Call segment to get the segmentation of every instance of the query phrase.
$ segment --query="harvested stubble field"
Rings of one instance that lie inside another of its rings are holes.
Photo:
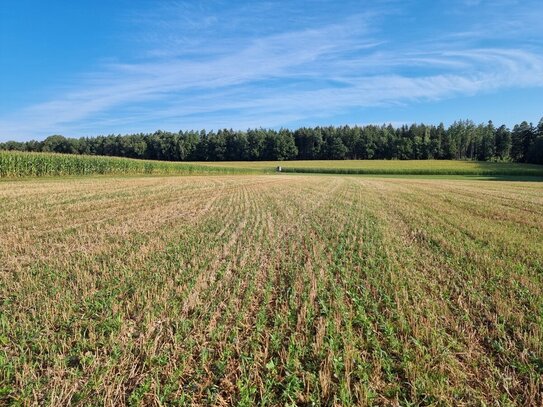
[[[351,177],[270,175],[245,176],[94,178],[5,181],[0,184],[0,347],[0,403],[60,405],[295,405],[540,405],[543,401],[543,183],[389,179]]]

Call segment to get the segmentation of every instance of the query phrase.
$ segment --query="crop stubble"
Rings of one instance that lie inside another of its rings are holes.
[[[361,405],[407,403],[464,405],[502,403],[533,405],[542,403],[543,345],[543,185],[536,183],[371,179],[353,177],[277,176],[166,177],[82,179],[12,182],[0,183],[0,230],[2,399],[8,403],[65,405],[69,403],[117,405],[130,404],[294,404]]]

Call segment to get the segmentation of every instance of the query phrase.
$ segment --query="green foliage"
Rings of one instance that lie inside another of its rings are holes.
[[[511,133],[504,124],[496,130],[495,135],[495,139],[496,157],[500,160],[506,160],[509,156],[511,148]]]
[[[543,165],[543,136],[539,136],[539,137],[535,139],[535,140],[528,151],[527,157],[527,161],[531,163]]]
[[[404,125],[394,129],[392,125],[306,127],[295,130],[251,129],[244,131],[221,129],[217,131],[181,131],[177,133],[160,131],[148,134],[113,135],[72,139],[58,135],[50,136],[43,141],[13,142],[0,143],[0,149],[39,152],[51,152],[90,155],[97,155],[168,161],[256,161],[370,159],[394,159],[409,160],[432,159],[460,159],[465,160],[530,162],[536,137],[542,134],[543,118],[537,128],[525,122],[515,126],[512,133],[505,126],[495,127],[492,122],[477,125],[471,120],[454,121],[447,129],[442,123],[437,126],[421,124]]]
[[[518,162],[529,162],[529,157],[530,151],[535,140],[537,135],[535,130],[531,123],[529,124],[525,121],[519,125],[515,125],[512,134],[512,140],[511,155],[512,159]]]
[[[46,153],[36,153],[9,151],[0,151],[0,177],[62,176],[71,175],[106,175],[121,174],[125,175],[148,174],[180,174],[184,175],[195,174],[212,174],[251,173],[253,170],[224,167],[203,166],[195,164],[177,163],[157,161],[148,161],[114,157],[88,156],[79,156],[66,154]]]
[[[353,162],[353,166],[340,165],[340,161],[331,161],[329,165],[321,165],[329,162],[323,161],[316,162],[312,166],[310,162],[294,162],[282,167],[282,172],[291,173],[311,173],[334,174],[399,175],[442,176],[472,176],[491,177],[495,176],[530,177],[543,177],[543,168],[538,165],[512,163],[455,161],[428,161],[421,160],[417,161],[371,161],[372,165],[368,165],[370,161]]]
[[[538,165],[501,162],[486,162],[439,160],[324,160],[290,161],[286,163],[281,161],[225,162],[193,162],[185,163],[129,159],[116,157],[84,156],[50,153],[25,153],[14,151],[0,151],[0,178],[57,176],[102,175],[174,175],[274,173],[277,166],[281,166],[284,173],[317,173],[340,174],[443,176],[520,177],[543,177],[543,167]],[[542,141],[543,137],[539,137],[529,155],[531,161],[541,163]]]

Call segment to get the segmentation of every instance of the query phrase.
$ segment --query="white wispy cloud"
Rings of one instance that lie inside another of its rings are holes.
[[[215,33],[207,35],[204,45],[184,39],[187,34],[183,31],[177,39],[173,33],[179,21],[161,20],[161,30],[167,25],[168,39],[163,43],[157,40],[157,32],[151,33],[153,47],[145,50],[143,60],[105,65],[100,72],[86,72],[81,82],[73,84],[70,90],[52,99],[0,117],[0,138],[26,138],[40,134],[88,135],[98,132],[148,130],[156,128],[198,128],[280,126],[306,118],[325,117],[351,108],[368,107],[427,100],[435,100],[511,87],[543,86],[543,59],[539,49],[521,49],[513,47],[479,46],[461,47],[462,42],[426,41],[408,44],[396,44],[383,36],[375,28],[376,11],[344,17],[338,21],[295,29],[287,27],[280,32],[239,38],[221,38]],[[217,17],[209,16],[193,27],[204,30],[218,23]],[[186,3],[180,3],[178,13],[186,12]],[[223,48],[214,45],[213,41],[223,44]]]

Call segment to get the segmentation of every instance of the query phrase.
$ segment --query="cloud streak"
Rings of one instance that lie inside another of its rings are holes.
[[[327,117],[350,109],[437,100],[513,87],[543,87],[543,59],[539,49],[522,49],[511,47],[460,47],[457,42],[450,44],[425,42],[409,44],[396,44],[380,34],[374,25],[375,11],[343,17],[340,21],[246,38],[225,38],[226,48],[205,45],[198,53],[192,47],[186,52],[179,49],[184,32],[178,41],[168,41],[166,46],[146,50],[144,59],[134,62],[105,65],[101,71],[86,73],[81,83],[74,84],[69,91],[52,99],[0,117],[0,139],[13,139],[58,133],[74,136],[121,131],[191,128],[247,127],[262,126],[276,127],[306,119]],[[218,22],[217,17],[209,16],[202,24],[208,28]],[[214,33],[206,39],[207,43],[223,40]]]

